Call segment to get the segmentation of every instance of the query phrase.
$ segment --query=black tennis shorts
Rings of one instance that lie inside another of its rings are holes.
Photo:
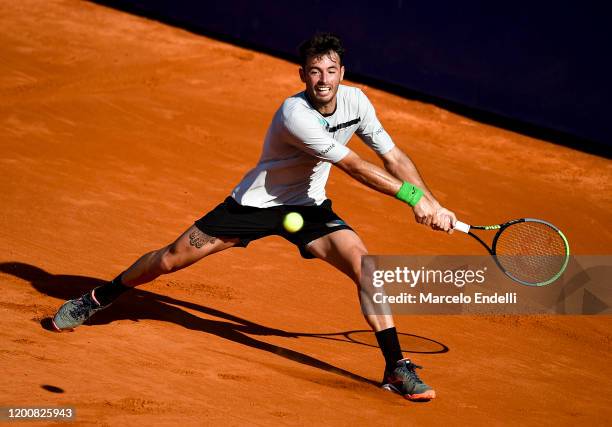
[[[260,208],[240,205],[231,197],[227,197],[224,202],[195,222],[195,226],[200,230],[210,236],[218,237],[237,238],[241,239],[235,246],[246,247],[251,241],[272,235],[281,236],[297,246],[303,258],[310,259],[315,257],[307,250],[306,245],[316,239],[338,230],[347,229],[352,230],[332,209],[332,202],[328,199],[318,206],[283,205],[266,208]],[[296,233],[287,233],[282,224],[284,216],[290,212],[296,212],[302,215],[305,225]]]

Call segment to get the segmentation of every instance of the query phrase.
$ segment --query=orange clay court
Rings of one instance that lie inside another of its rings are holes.
[[[222,200],[258,158],[265,130],[276,108],[288,96],[303,89],[295,64],[87,2],[25,0],[2,3],[0,34],[0,186],[0,220],[1,406],[70,406],[76,409],[77,425],[365,425],[392,425],[603,425],[612,418],[611,317],[600,316],[395,316],[404,353],[425,367],[423,378],[436,389],[439,398],[428,403],[413,403],[377,388],[384,363],[359,309],[353,283],[324,262],[301,259],[295,247],[277,236],[254,242],[248,249],[231,249],[140,288],[71,333],[53,333],[40,326],[66,299],[75,297],[113,277],[143,253],[162,246]],[[612,163],[606,159],[475,122],[432,106],[363,86],[394,141],[409,154],[438,198],[465,221],[490,223],[528,215],[549,220],[566,232],[574,254],[612,254]],[[457,233],[449,236],[418,225],[406,205],[367,189],[335,169],[327,189],[338,213],[357,230],[372,254],[482,254],[478,243]],[[378,160],[360,141],[350,143],[365,159]],[[351,343],[341,333],[360,330],[350,336],[360,338]]]

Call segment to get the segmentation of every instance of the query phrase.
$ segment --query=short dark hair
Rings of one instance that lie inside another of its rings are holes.
[[[325,32],[319,32],[309,39],[303,42],[299,47],[299,53],[302,66],[305,66],[306,62],[309,57],[320,57],[332,51],[338,55],[340,59],[340,64],[342,66],[345,50],[339,37],[333,34]]]

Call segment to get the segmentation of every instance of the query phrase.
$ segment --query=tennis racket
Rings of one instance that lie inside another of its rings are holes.
[[[545,286],[551,284],[562,275],[568,264],[570,252],[568,240],[560,229],[548,222],[539,219],[529,218],[522,218],[509,221],[503,224],[480,226],[470,225],[457,220],[454,229],[470,235],[486,248],[504,274],[513,280],[521,284],[531,286]],[[497,230],[490,247],[478,235],[474,234],[471,230]]]

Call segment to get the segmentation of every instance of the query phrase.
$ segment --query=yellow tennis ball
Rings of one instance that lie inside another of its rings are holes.
[[[298,231],[303,227],[304,223],[304,219],[299,213],[295,212],[291,212],[286,214],[283,221],[283,228],[290,233],[294,233]]]

